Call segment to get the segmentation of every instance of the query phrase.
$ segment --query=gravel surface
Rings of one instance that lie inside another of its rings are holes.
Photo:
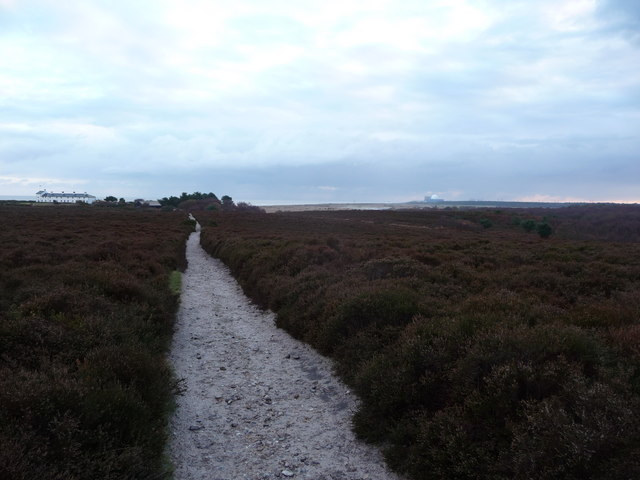
[[[184,394],[177,397],[177,409],[172,419],[169,453],[175,467],[175,480],[199,479],[220,480],[291,478],[322,480],[399,479],[386,469],[379,451],[356,440],[350,428],[351,416],[356,406],[356,400],[346,387],[333,376],[330,361],[275,326],[273,313],[260,310],[249,301],[224,265],[204,252],[199,244],[199,226],[187,243],[188,268],[184,275],[181,302],[170,358],[178,378],[184,379]]]

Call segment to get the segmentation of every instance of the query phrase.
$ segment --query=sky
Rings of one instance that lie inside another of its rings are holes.
[[[590,201],[640,202],[640,0],[0,0],[0,195],[33,195],[37,190],[87,192],[94,195],[152,199],[188,192],[211,192],[258,205],[296,203],[355,202],[404,202],[435,195],[448,200]]]

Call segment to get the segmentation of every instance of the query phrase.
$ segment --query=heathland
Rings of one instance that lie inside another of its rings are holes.
[[[607,479],[640,478],[640,206],[593,205],[551,209],[289,212],[269,214],[254,212],[198,212],[204,248],[227,263],[247,294],[257,303],[278,313],[278,325],[335,359],[338,372],[363,400],[353,424],[361,438],[383,445],[389,465],[415,479],[441,478],[496,479],[525,478]]]
[[[185,213],[74,205],[64,206],[0,206],[0,417],[0,479],[138,479],[165,478],[170,468],[164,457],[167,419],[176,385],[165,357],[171,337],[178,297],[175,290],[176,272],[185,267],[184,244],[193,227]]]
[[[553,209],[509,209],[293,212],[267,214],[246,205],[234,205],[228,202],[191,201],[188,206],[202,225],[203,248],[225,261],[246,292],[258,305],[276,311],[278,325],[335,360],[336,370],[362,400],[353,425],[359,437],[382,445],[389,465],[412,478],[514,478],[617,479],[640,478],[640,206],[625,205],[577,206]],[[185,213],[101,206],[31,206],[0,206],[0,479],[164,479],[171,473],[164,457],[167,417],[177,385],[166,360],[177,304],[178,271],[184,267],[184,243],[193,226]]]

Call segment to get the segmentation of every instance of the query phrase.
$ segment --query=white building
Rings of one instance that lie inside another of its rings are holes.
[[[424,201],[428,203],[439,203],[444,202],[444,199],[441,198],[437,195],[436,194],[429,196],[425,197]]]
[[[74,192],[70,193],[60,192],[61,193],[51,192],[47,192],[45,189],[40,191],[36,192],[37,200],[38,202],[61,203],[74,203],[78,202],[87,203],[92,203],[96,198],[95,196],[87,194],[86,192],[82,193],[78,193]]]

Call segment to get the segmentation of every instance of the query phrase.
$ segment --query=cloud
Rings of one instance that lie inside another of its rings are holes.
[[[45,188],[51,191],[61,190],[84,191],[84,187],[90,183],[87,179],[67,178],[43,177],[15,177],[2,175],[0,178],[0,195],[9,196],[14,195],[35,196],[36,191]]]
[[[639,140],[636,126],[640,119],[637,26],[640,15],[636,2],[617,0],[464,1],[372,0],[365,9],[357,0],[300,1],[260,0],[229,2],[203,0],[123,2],[26,0],[19,2],[1,1],[0,10],[0,173],[17,178],[88,178],[89,185],[120,197],[138,189],[160,197],[189,189],[217,191],[214,182],[235,198],[232,189],[254,198],[371,200],[423,196],[424,190],[441,192],[445,198],[537,195],[566,196],[552,189],[574,189],[576,198],[586,198],[595,190],[601,197],[633,183]],[[611,175],[602,175],[603,165],[611,165]]]
[[[36,184],[51,183],[60,184],[62,185],[67,184],[86,183],[86,180],[72,179],[74,180],[55,178],[25,178],[6,176],[0,176],[0,181],[4,184],[34,185]]]
[[[639,28],[640,26],[640,4],[633,0],[599,0],[597,11],[599,17],[611,28],[610,33],[621,33],[626,37],[637,43],[640,38]]]

